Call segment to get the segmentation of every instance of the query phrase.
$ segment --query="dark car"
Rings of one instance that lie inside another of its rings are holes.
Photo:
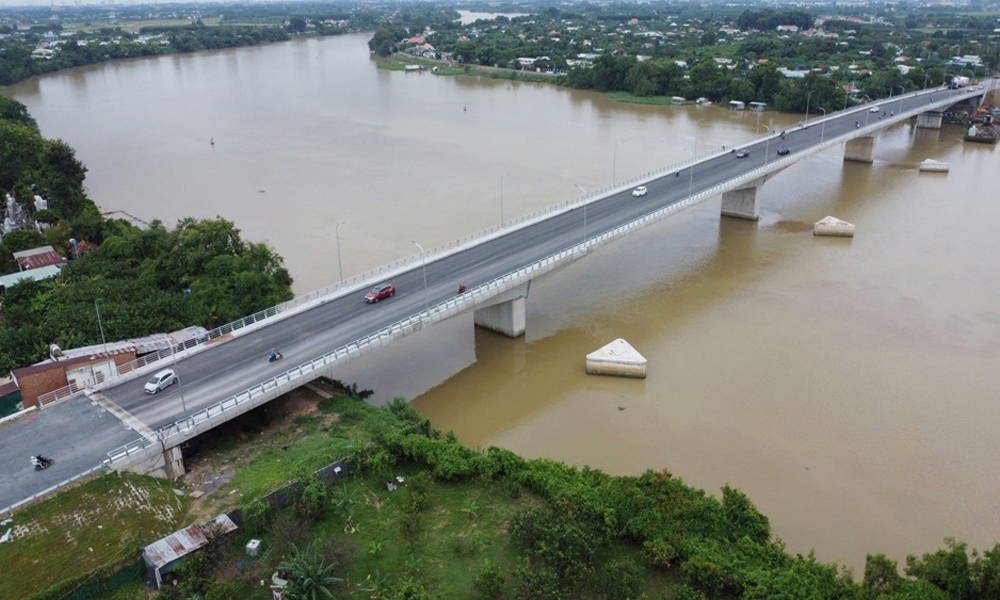
[[[788,155],[791,151],[786,147],[782,146],[777,150],[777,154],[780,156]]]
[[[365,301],[369,303],[374,303],[386,298],[393,296],[396,292],[396,288],[391,284],[381,284],[383,285],[376,286],[365,295]]]
[[[740,159],[748,157],[750,154],[749,150],[745,149],[736,152],[736,157]]]

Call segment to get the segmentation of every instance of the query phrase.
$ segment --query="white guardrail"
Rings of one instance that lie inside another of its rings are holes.
[[[715,186],[669,206],[662,208],[495,279],[415,314],[294,368],[158,430],[152,439],[141,438],[108,453],[111,464],[123,461],[130,462],[133,456],[146,457],[146,449],[153,444],[166,450],[201,432],[201,424],[213,426],[241,414],[272,397],[278,389],[317,378],[317,374],[339,363],[363,355],[392,340],[469,309],[560,265],[565,262],[584,255],[589,247],[599,245],[660,220],[673,213],[755,180],[772,171],[783,168],[797,161],[796,157],[786,157],[755,169],[737,178]],[[643,181],[640,177],[629,180],[629,185]]]
[[[97,472],[107,468],[109,461],[105,462],[90,469],[43,490],[27,498],[6,507],[0,510],[0,516],[10,516],[18,509],[27,507],[34,503],[43,499],[52,494]]]
[[[172,353],[198,349],[228,335],[236,335],[254,325],[280,317],[290,316],[299,309],[303,310],[343,294],[349,293],[419,264],[422,256],[418,253],[370,270],[211,330],[207,335],[187,341],[175,348],[164,349],[118,367],[118,376],[102,381],[86,380],[40,396],[39,405],[43,408],[67,399],[93,386],[108,387],[117,384],[117,380],[137,373],[145,367],[171,357]],[[779,132],[771,131],[671,165],[532,212],[430,249],[423,255],[428,259],[439,259],[467,246],[484,242],[558,213],[565,212],[627,189],[640,182],[646,182],[730,152],[734,148],[740,148],[778,137]],[[872,104],[862,104],[847,110],[802,122],[800,126],[812,126],[852,113],[865,114]],[[981,94],[986,90],[971,90],[963,94],[961,90],[946,90],[938,88],[931,93],[948,92],[950,97],[936,104],[957,101],[956,96],[969,97]],[[887,126],[884,121],[850,132],[855,136]],[[817,151],[842,142],[844,137],[852,134],[844,134],[813,148]],[[925,94],[928,91],[919,91],[886,100]],[[907,116],[926,111],[926,107],[908,111]],[[794,161],[812,152],[796,153]],[[773,167],[777,162],[767,163]]]

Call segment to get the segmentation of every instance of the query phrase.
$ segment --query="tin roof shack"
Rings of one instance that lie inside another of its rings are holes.
[[[226,534],[236,530],[238,526],[225,514],[221,514],[211,521],[200,525],[192,525],[186,528],[175,532],[145,547],[142,555],[150,573],[150,579],[159,588],[163,583],[163,576],[171,572],[183,557],[196,551],[207,545],[216,536]]]
[[[31,280],[38,281],[50,278],[55,276],[61,271],[61,266],[57,265],[50,265],[48,266],[25,270],[6,275],[0,276],[0,294],[6,293],[8,289],[25,280]]]
[[[13,253],[13,256],[18,265],[20,271],[22,271],[56,265],[63,266],[68,260],[56,252],[52,246],[43,246],[31,249]]]

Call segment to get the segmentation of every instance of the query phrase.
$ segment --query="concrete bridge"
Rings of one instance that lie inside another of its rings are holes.
[[[944,110],[961,102],[979,103],[987,90],[980,88],[952,90],[934,89],[893,98],[805,121],[784,132],[772,132],[535,213],[360,275],[216,330],[194,345],[135,368],[41,413],[79,411],[95,404],[118,419],[103,419],[101,428],[118,421],[141,437],[117,448],[109,442],[104,460],[110,468],[134,470],[176,478],[184,472],[181,443],[321,376],[335,375],[337,366],[454,315],[474,310],[475,324],[514,337],[525,333],[525,307],[532,281],[586,255],[589,251],[699,202],[722,195],[721,213],[734,218],[757,219],[760,212],[760,191],[770,177],[807,156],[835,145],[844,145],[844,160],[872,163],[878,134],[897,122],[916,117],[918,127],[940,128]],[[112,431],[36,432],[55,440],[43,446],[59,460],[59,448],[70,448],[74,437],[121,439],[121,426]],[[182,382],[153,397],[142,392],[145,379],[152,371],[174,366]],[[368,287],[391,281],[399,293],[371,306],[361,300]],[[285,359],[271,364],[265,359],[271,347],[281,348]],[[27,455],[18,455],[10,469],[27,470]],[[647,195],[635,198],[630,191],[639,184],[648,187]],[[455,294],[459,281],[468,286],[464,294]],[[0,506],[9,497],[0,483]],[[0,451],[0,467],[9,472],[5,459]],[[749,156],[738,158],[738,150],[748,150]],[[4,447],[4,431],[0,431],[0,450]]]

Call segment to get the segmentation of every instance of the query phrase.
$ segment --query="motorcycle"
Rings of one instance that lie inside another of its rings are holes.
[[[35,471],[39,471],[47,468],[53,464],[53,460],[49,458],[45,457],[41,455],[31,456],[31,462],[33,466]]]
[[[458,286],[458,294],[462,294],[465,292],[466,288],[466,286],[465,285],[460,283]]]
[[[269,357],[269,362],[274,362],[283,358],[282,354],[278,352],[273,352]]]

